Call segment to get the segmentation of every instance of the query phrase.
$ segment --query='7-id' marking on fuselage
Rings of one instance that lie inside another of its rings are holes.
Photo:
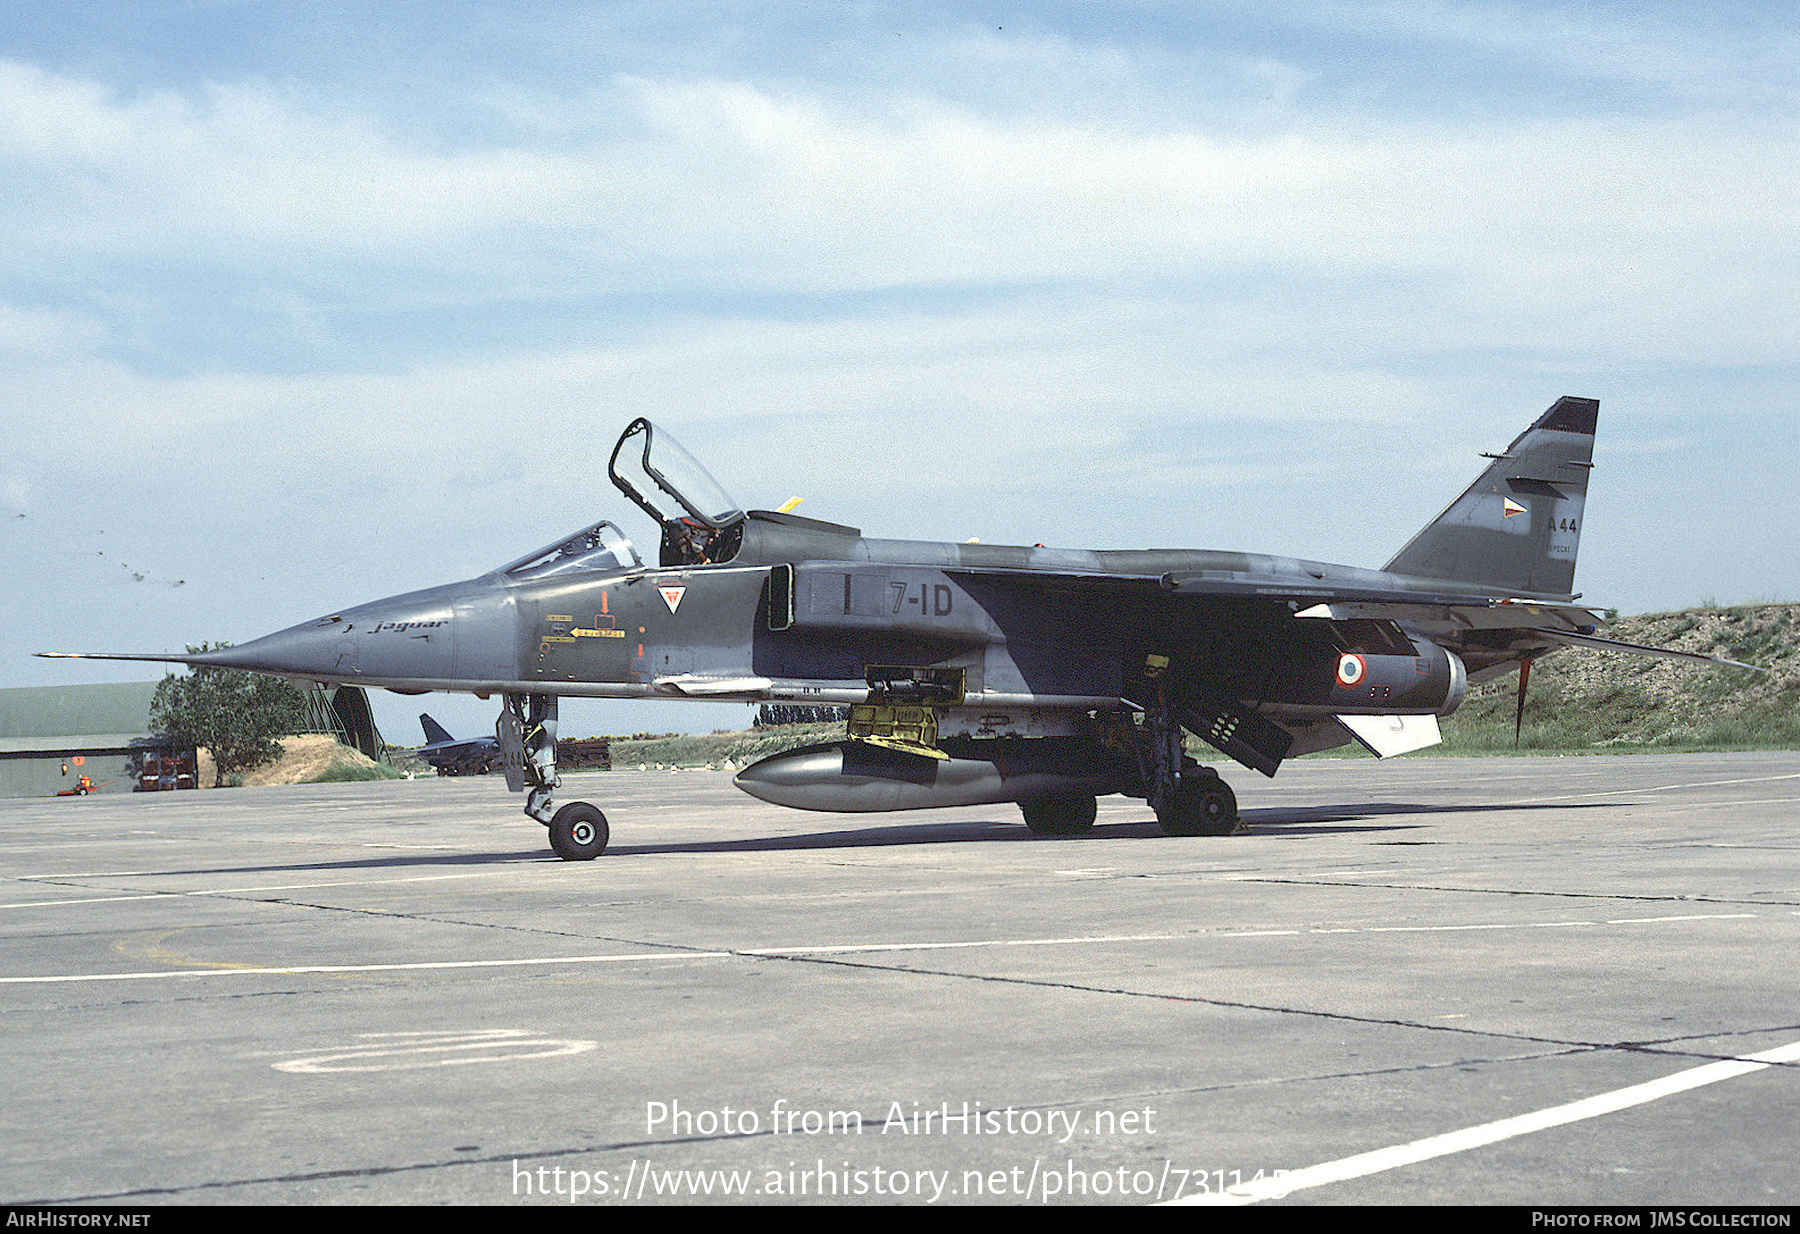
[[[916,607],[922,615],[947,616],[952,612],[954,592],[945,584],[930,585],[922,582],[917,584],[916,591],[900,581],[893,581],[888,584],[894,598],[889,612],[897,614],[906,606]]]

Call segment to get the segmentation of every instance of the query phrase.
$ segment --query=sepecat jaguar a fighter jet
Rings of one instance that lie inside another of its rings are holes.
[[[1711,663],[1736,663],[1605,639],[1572,590],[1598,407],[1594,399],[1563,397],[1490,461],[1477,479],[1379,571],[1234,552],[1171,549],[1097,551],[874,539],[854,528],[780,512],[744,511],[665,431],[640,418],[626,428],[609,459],[612,482],[659,526],[656,558],[646,563],[620,528],[605,520],[477,578],[339,610],[234,648],[183,655],[110,656],[252,670],[304,681],[503,697],[497,732],[507,780],[562,858],[585,861],[603,852],[610,832],[603,811],[586,801],[555,805],[558,697],[757,700],[848,706],[844,739],[771,756],[738,772],[736,785],[767,802],[820,811],[883,811],[1016,801],[1033,833],[1071,835],[1092,827],[1100,795],[1143,798],[1170,835],[1224,835],[1240,827],[1235,795],[1215,770],[1183,754],[1184,731],[1269,777],[1286,758],[1355,742],[1384,757],[1432,745],[1470,683],[1515,670],[1522,680],[1537,657],[1573,645]]]

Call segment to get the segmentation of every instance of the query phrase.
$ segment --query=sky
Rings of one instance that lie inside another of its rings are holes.
[[[805,498],[799,512],[891,537],[1102,548],[1217,547],[1379,567],[1559,395],[1601,400],[1577,587],[1589,603],[1632,613],[1800,596],[1800,11],[1785,3],[793,3],[170,0],[155,4],[36,0],[0,11],[0,617],[0,687],[158,678],[156,666],[32,659],[35,650],[157,651],[252,638],[354,603],[479,574],[603,516],[653,545],[653,528],[605,479],[611,443],[640,414],[667,428],[749,509]],[[569,702],[564,733],[739,727],[743,705]],[[489,730],[494,703],[373,696],[388,739],[417,744],[420,709],[459,733]]]

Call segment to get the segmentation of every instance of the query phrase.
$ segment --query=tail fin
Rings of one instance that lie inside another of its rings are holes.
[[[1598,409],[1598,400],[1564,396],[1511,444],[1458,499],[1422,530],[1384,567],[1387,572],[1452,581],[1514,593],[1571,596]]]
[[[427,714],[422,713],[420,719],[428,744],[435,744],[454,740],[450,734]]]

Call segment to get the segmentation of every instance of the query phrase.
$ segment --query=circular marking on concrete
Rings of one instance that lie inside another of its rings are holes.
[[[308,1074],[390,1071],[505,1062],[579,1054],[596,1048],[596,1041],[552,1038],[517,1029],[493,1029],[462,1032],[402,1032],[357,1034],[358,1044],[339,1051],[275,1063],[273,1068],[291,1073]]]

